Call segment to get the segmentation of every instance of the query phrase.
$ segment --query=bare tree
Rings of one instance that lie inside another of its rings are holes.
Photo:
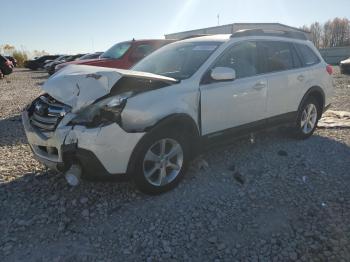
[[[333,21],[329,20],[323,25],[323,47],[326,48],[327,48],[331,46],[332,30],[332,22]]]
[[[48,53],[44,50],[38,51],[40,50],[34,50],[33,53],[34,56],[37,57],[44,56],[45,55],[49,55],[49,53]]]
[[[322,37],[323,32],[322,27],[319,22],[314,22],[316,23],[311,24],[310,28],[311,38],[312,41],[317,48],[319,48],[321,47]]]
[[[334,47],[348,45],[350,41],[350,23],[349,19],[345,18],[341,19],[342,18],[337,18],[328,21],[324,24],[323,29],[323,47]]]
[[[304,31],[309,32],[310,32],[310,28],[306,25],[304,25],[300,27],[298,28]]]
[[[2,49],[6,56],[7,55],[11,55],[12,53],[15,49],[15,47],[11,45],[7,44],[6,44],[2,46]]]

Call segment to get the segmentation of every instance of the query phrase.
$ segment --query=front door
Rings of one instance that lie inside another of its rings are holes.
[[[201,111],[202,135],[207,135],[258,121],[266,118],[267,84],[267,80],[264,75],[260,75],[260,67],[256,43],[251,41],[243,41],[235,44],[227,49],[224,53],[211,68],[220,67],[229,67],[235,70],[236,74],[236,80],[220,82],[211,80],[208,75],[203,78],[204,80],[200,86],[201,98]],[[208,72],[210,76],[210,69]]]

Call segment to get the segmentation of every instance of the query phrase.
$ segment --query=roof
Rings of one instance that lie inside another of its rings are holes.
[[[228,24],[210,27],[205,28],[201,28],[190,30],[178,32],[173,33],[165,34],[165,36],[169,36],[181,33],[185,34],[188,33],[195,32],[201,30],[208,30],[230,26],[255,26],[253,25],[260,26],[280,26],[288,28],[294,30],[309,34],[311,32],[294,27],[286,25],[279,23],[230,23],[232,24]]]

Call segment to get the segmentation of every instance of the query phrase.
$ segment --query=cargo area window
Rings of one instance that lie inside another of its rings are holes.
[[[301,58],[302,56],[304,66],[309,66],[314,65],[320,62],[320,60],[318,56],[311,50],[311,48],[306,45],[300,44],[296,44],[296,47],[300,55]]]

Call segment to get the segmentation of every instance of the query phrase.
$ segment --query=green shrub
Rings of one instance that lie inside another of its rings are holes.
[[[17,61],[17,66],[19,67],[23,67],[25,61],[28,60],[27,54],[26,53],[22,51],[16,51],[18,50],[14,51],[12,55]]]

